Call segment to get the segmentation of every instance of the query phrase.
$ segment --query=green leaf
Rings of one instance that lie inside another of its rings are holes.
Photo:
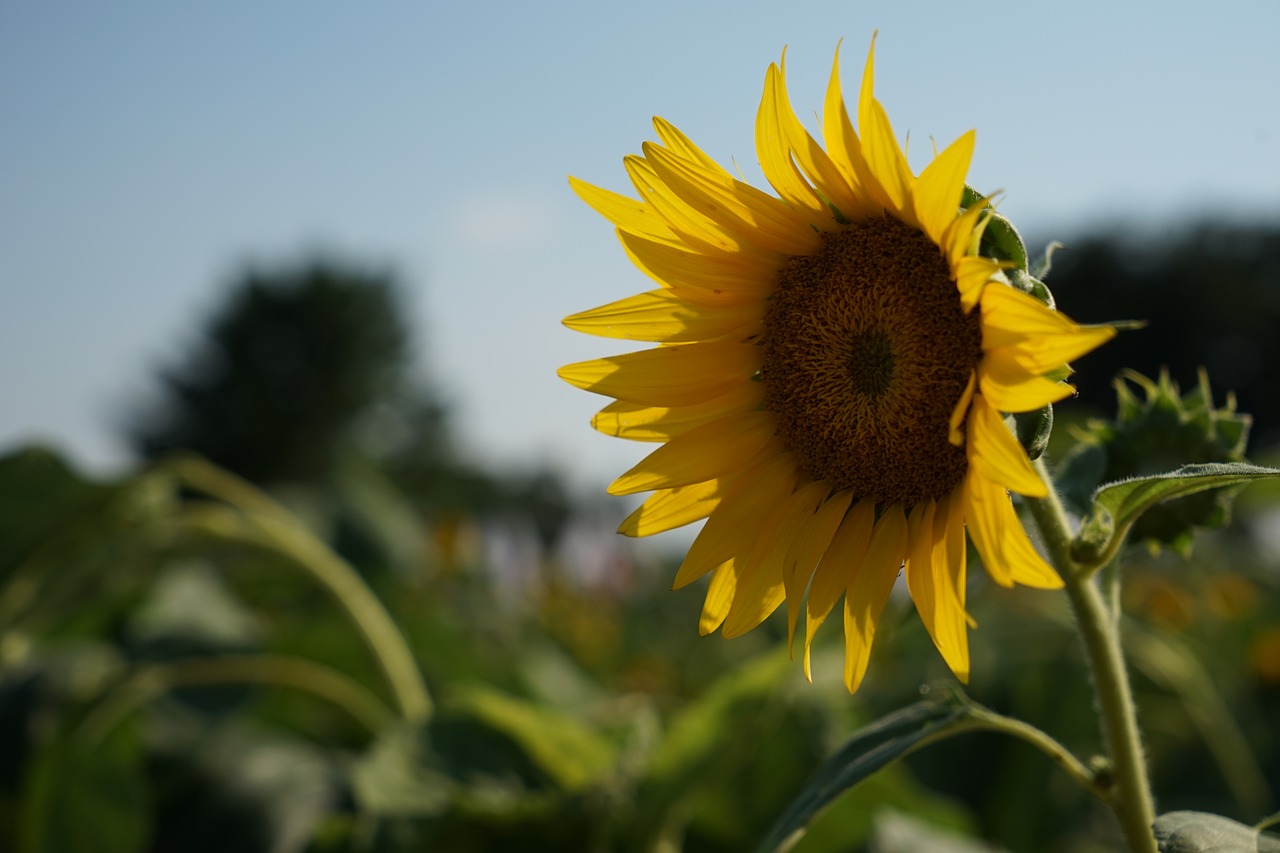
[[[1217,815],[1190,811],[1177,811],[1162,815],[1155,820],[1154,829],[1160,853],[1280,853],[1280,838],[1260,832],[1256,829]]]
[[[1081,563],[1096,564],[1102,556],[1113,552],[1135,521],[1145,512],[1161,502],[1216,488],[1240,485],[1256,480],[1280,477],[1280,470],[1244,463],[1209,463],[1184,466],[1169,473],[1133,478],[1103,486],[1094,494],[1092,514],[1085,520],[1072,546],[1072,557]]]
[[[719,678],[703,695],[683,708],[673,719],[646,770],[645,784],[666,790],[683,790],[738,739],[744,715],[756,712],[777,689],[779,680],[790,667],[790,660],[784,652],[763,655]]]
[[[561,787],[567,790],[581,790],[611,771],[615,761],[615,749],[608,739],[579,721],[550,707],[538,705],[487,687],[470,686],[451,695],[448,707],[451,712],[461,712],[504,734],[518,744],[528,757]]]
[[[892,810],[884,810],[876,818],[871,847],[878,853],[917,853],[924,850],[933,853],[997,853],[996,848],[982,842],[940,830],[911,816]]]
[[[442,813],[450,806],[455,786],[446,776],[428,765],[428,754],[421,729],[411,724],[405,723],[389,729],[379,736],[370,749],[354,766],[351,775],[352,789],[361,808],[382,817],[431,817]]]
[[[924,701],[905,707],[866,726],[824,763],[774,825],[758,849],[764,851],[788,848],[798,840],[813,817],[842,793],[891,763],[903,757],[928,739],[943,733],[970,717],[968,710],[956,702]]]
[[[55,737],[31,764],[23,786],[17,850],[21,853],[57,853],[61,851],[94,850],[103,853],[138,853],[146,848],[149,834],[149,797],[142,767],[140,740],[134,726],[119,726],[106,741],[93,747],[71,737]]]

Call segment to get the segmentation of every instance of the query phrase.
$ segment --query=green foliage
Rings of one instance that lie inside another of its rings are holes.
[[[704,853],[748,849],[804,829],[796,853],[900,849],[977,850],[975,836],[1009,848],[1068,853],[1097,840],[1097,807],[1041,755],[1006,737],[967,735],[895,760],[972,718],[945,702],[920,705],[867,726],[864,722],[918,698],[921,674],[945,671],[906,602],[892,601],[879,629],[875,677],[852,702],[839,682],[838,637],[821,635],[813,653],[818,684],[805,684],[783,648],[784,627],[771,623],[733,644],[695,638],[697,596],[668,592],[669,568],[653,566],[626,595],[583,588],[561,563],[513,596],[509,577],[488,574],[484,555],[440,561],[412,501],[375,467],[345,466],[326,488],[288,492],[289,513],[259,493],[202,491],[198,465],[167,463],[116,483],[87,482],[50,453],[29,451],[0,460],[0,499],[11,511],[1,544],[0,602],[14,603],[0,631],[0,846],[21,851],[162,849],[392,853],[420,849],[684,851]],[[1250,766],[1265,781],[1241,785],[1240,743],[1253,746],[1280,706],[1249,670],[1251,649],[1266,639],[1259,610],[1244,610],[1229,623],[1211,615],[1188,622],[1212,634],[1134,645],[1144,704],[1157,710],[1150,744],[1170,803],[1190,784],[1221,792],[1203,800],[1235,818],[1254,814],[1280,757],[1263,745]],[[1063,692],[1064,672],[1081,679],[1067,630],[1033,598],[986,589],[970,606],[983,631],[974,635],[975,696],[1003,711],[1044,721],[1070,744],[1093,742],[1087,695]],[[319,554],[297,546],[306,540],[360,571],[403,630],[438,703],[425,724],[397,717],[393,692],[351,615],[296,564]],[[1208,692],[1187,663],[1216,649],[1236,667],[1217,667]],[[260,525],[264,517],[304,538],[272,540]],[[1195,751],[1207,726],[1222,736],[1234,718],[1239,730]],[[1258,574],[1256,596],[1274,601],[1274,584]],[[1106,503],[1124,519],[1130,506],[1117,491]],[[1151,602],[1135,598],[1133,609],[1142,618]]]
[[[17,853],[62,853],[66,851],[100,851],[104,853],[136,853],[145,849],[150,829],[148,792],[141,764],[143,755],[137,727],[125,726],[116,729],[104,742],[94,743],[63,733],[49,741],[29,764],[20,807],[21,820],[17,832]]]

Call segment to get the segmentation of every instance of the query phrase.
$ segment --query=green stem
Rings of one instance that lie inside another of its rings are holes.
[[[186,686],[217,684],[259,684],[291,688],[313,694],[341,708],[375,736],[395,718],[392,712],[363,686],[347,676],[328,667],[306,659],[277,655],[248,655],[191,659],[172,663],[152,664],[140,668],[114,690],[87,716],[78,731],[90,745],[100,743],[120,721],[137,708],[174,689]]]
[[[1153,834],[1154,808],[1129,680],[1124,662],[1117,619],[1109,611],[1092,574],[1075,565],[1070,558],[1072,527],[1043,460],[1036,460],[1036,468],[1050,489],[1047,498],[1028,501],[1029,509],[1043,536],[1056,570],[1061,575],[1079,629],[1093,677],[1106,748],[1111,761],[1114,780],[1108,801],[1116,814],[1132,853],[1154,853],[1157,849]]]
[[[923,738],[910,749],[909,755],[925,747],[961,734],[978,731],[994,731],[1020,739],[1042,752],[1087,790],[1109,804],[1107,788],[1092,771],[1064,746],[1045,732],[1021,720],[1002,715],[974,701],[958,689],[955,693],[957,698],[966,708],[968,717],[949,727]]]

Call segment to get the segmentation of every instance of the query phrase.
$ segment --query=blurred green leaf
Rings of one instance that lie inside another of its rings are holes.
[[[18,853],[63,853],[67,851],[93,851],[97,853],[132,853],[143,850],[148,840],[150,821],[149,798],[142,769],[140,739],[134,726],[119,726],[107,740],[92,746],[70,737],[56,737],[29,766],[20,806]]]
[[[439,815],[447,809],[452,799],[454,785],[447,777],[430,766],[421,728],[407,722],[384,732],[354,767],[351,776],[352,785],[357,801],[363,809],[383,817],[425,817]]]
[[[683,708],[675,717],[649,765],[646,775],[648,783],[664,787],[687,788],[692,778],[718,757],[737,736],[735,723],[744,711],[756,711],[770,693],[777,689],[778,680],[791,664],[785,653],[773,653],[748,662],[740,668],[722,677],[698,699]]]
[[[458,690],[451,695],[448,705],[450,711],[465,714],[504,734],[518,744],[534,763],[561,787],[567,790],[581,790],[613,770],[616,749],[608,739],[574,718],[552,708],[535,704],[487,687],[473,685]]]
[[[1159,816],[1153,825],[1160,853],[1280,853],[1280,838],[1260,832],[1256,829],[1218,815],[1189,811],[1176,811]]]
[[[789,847],[801,837],[807,825],[817,813],[842,793],[889,764],[904,756],[927,739],[942,733],[968,717],[967,708],[953,701],[943,702],[926,701],[907,706],[866,726],[825,762],[778,820],[758,849],[768,851]]]
[[[926,850],[932,853],[994,853],[998,849],[987,844],[950,833],[942,832],[926,823],[906,814],[887,809],[877,816],[874,830],[869,847],[870,853],[919,853]]]
[[[1072,546],[1073,557],[1081,562],[1095,564],[1103,555],[1113,552],[1133,524],[1144,512],[1162,502],[1216,488],[1240,485],[1256,480],[1280,477],[1280,470],[1244,463],[1209,463],[1183,466],[1169,473],[1135,478],[1103,486],[1095,493],[1092,512],[1084,522]]]
[[[1165,686],[1178,696],[1187,715],[1198,730],[1205,746],[1216,760],[1226,784],[1242,807],[1250,813],[1266,808],[1271,796],[1264,769],[1260,766],[1257,752],[1238,723],[1213,676],[1184,642],[1175,636],[1146,629],[1137,621],[1125,621],[1123,635],[1126,654],[1135,667],[1156,683]]]

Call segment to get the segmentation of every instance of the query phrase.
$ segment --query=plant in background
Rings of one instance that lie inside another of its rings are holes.
[[[1128,535],[1146,511],[1173,497],[1280,474],[1240,462],[1241,421],[1213,411],[1204,387],[1200,420],[1222,424],[1235,456],[1180,455],[1171,474],[1130,467],[1098,482],[1078,525],[1062,504],[1042,453],[1052,425],[1052,404],[1072,395],[1069,363],[1112,338],[1119,325],[1080,326],[1059,312],[1042,280],[1048,263],[1032,271],[1018,232],[965,182],[974,146],[972,130],[941,151],[917,177],[873,91],[873,54],[869,55],[856,103],[856,131],[840,88],[837,54],[822,113],[821,145],[790,108],[782,66],[770,65],[756,122],[756,154],[776,197],[734,178],[668,122],[654,119],[660,141],[623,160],[640,200],[570,179],[579,195],[613,224],[629,257],[660,288],[568,317],[566,326],[600,336],[658,343],[655,348],[565,366],[559,375],[575,386],[614,398],[592,421],[600,432],[662,445],[609,486],[614,495],[654,492],[623,524],[620,532],[643,537],[706,519],[675,577],[677,589],[710,573],[699,631],[744,635],[786,602],[789,641],[805,612],[804,661],[807,676],[814,632],[844,596],[845,685],[855,692],[865,675],[878,621],[900,573],[932,640],[958,679],[969,681],[966,532],[996,583],[1066,590],[1092,671],[1107,757],[1084,763],[1038,728],[978,706],[956,689],[949,700],[919,703],[864,728],[824,766],[774,828],[765,847],[796,837],[820,807],[885,764],[932,741],[977,728],[1004,731],[1038,746],[1114,811],[1131,850],[1155,850],[1157,832],[1198,850],[1197,831],[1213,837],[1219,819],[1172,816],[1156,820],[1120,638],[1117,594],[1105,602],[1094,575],[1115,562]],[[1123,405],[1120,425],[1094,429],[1093,447],[1120,447],[1143,454],[1153,418],[1137,419]],[[1020,494],[1049,551],[1047,563],[1030,542],[1009,493]],[[1136,464],[1117,450],[1112,465]]]

